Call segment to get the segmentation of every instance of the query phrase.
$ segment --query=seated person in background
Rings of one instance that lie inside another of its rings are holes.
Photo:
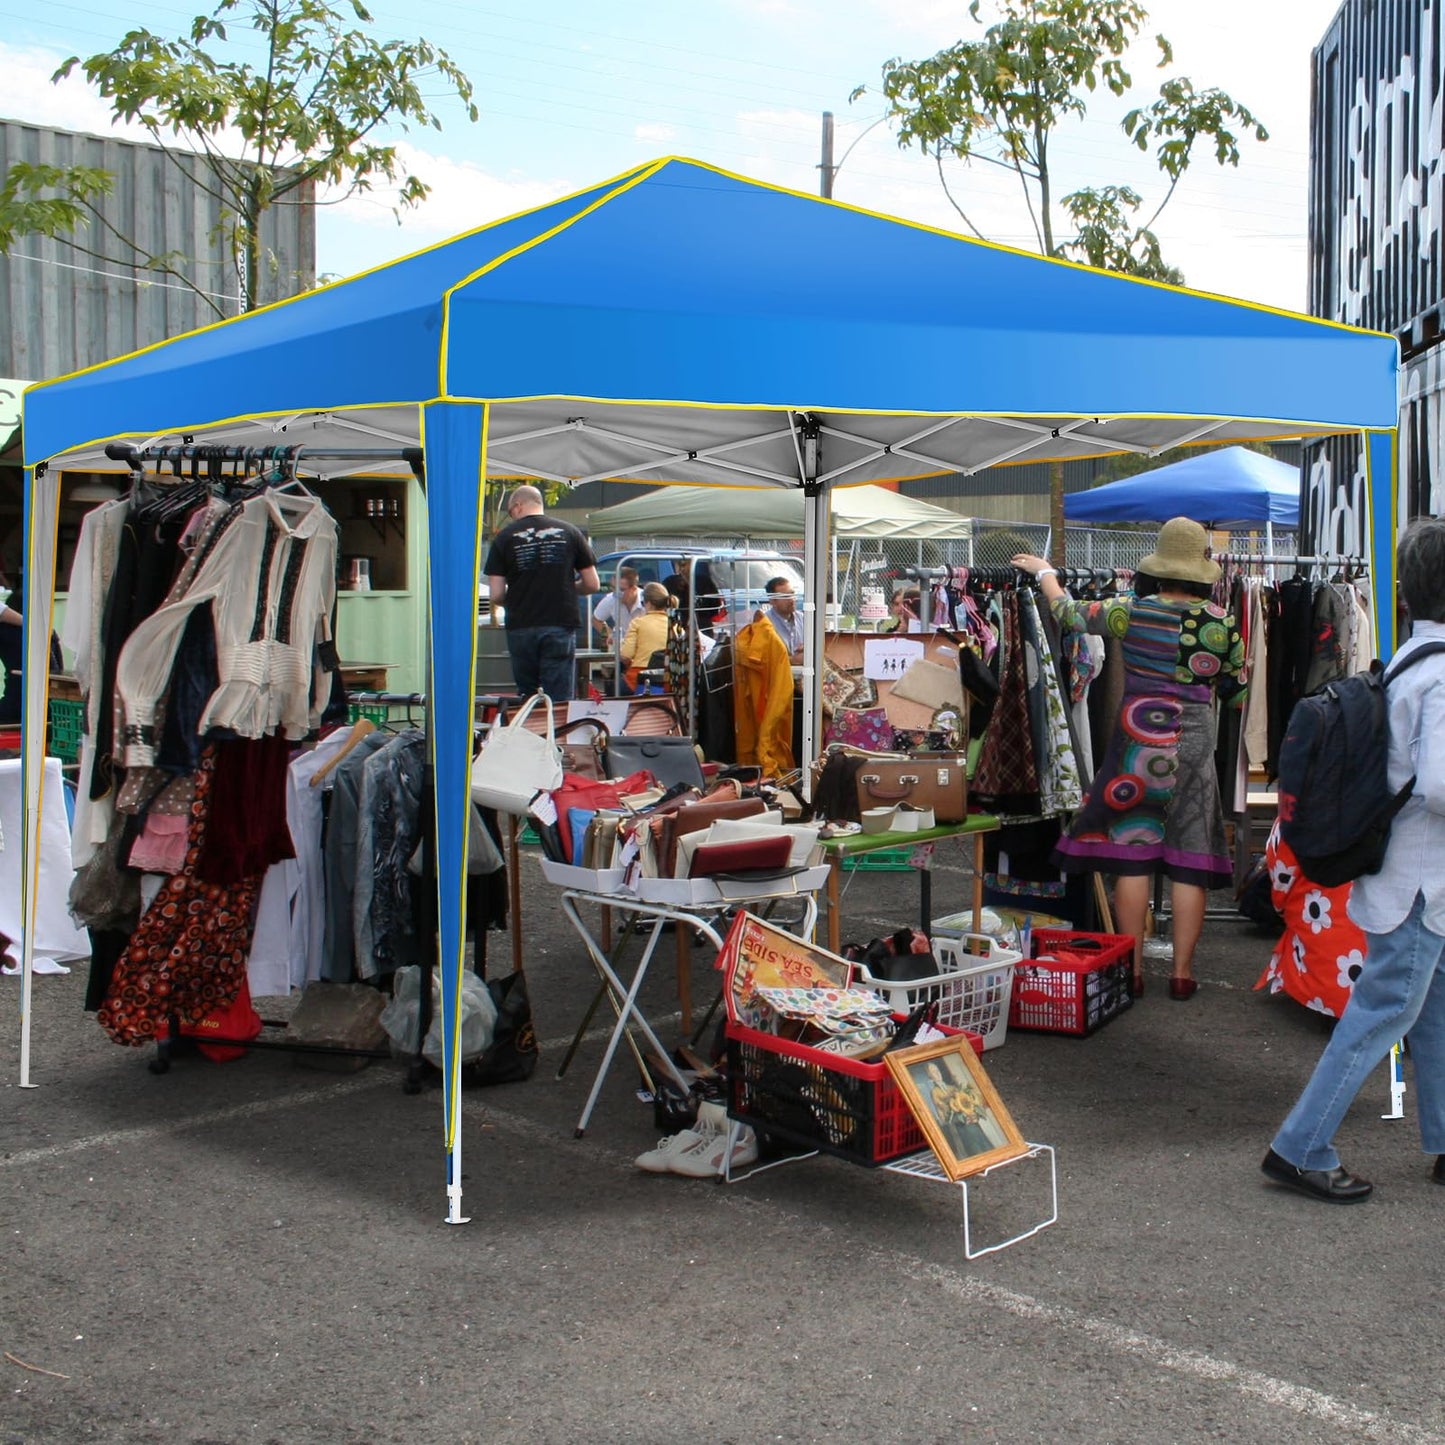
[[[644,606],[636,567],[622,566],[617,571],[617,586],[599,601],[593,611],[592,625],[604,646],[611,648],[615,636],[625,636],[632,622],[643,614]]]
[[[670,622],[668,613],[676,600],[662,583],[649,582],[642,591],[644,610],[632,621],[622,642],[619,653],[626,670],[624,675],[629,686],[636,692],[641,669],[663,665],[657,654],[665,656]]]
[[[803,621],[796,613],[796,597],[791,580],[783,575],[771,579],[764,585],[769,601],[763,612],[787,648],[791,663],[798,664],[803,661]]]

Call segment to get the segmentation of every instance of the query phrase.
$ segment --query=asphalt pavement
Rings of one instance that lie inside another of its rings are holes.
[[[533,862],[527,864],[525,954],[544,1059],[530,1082],[466,1093],[463,1110],[466,1226],[446,1227],[440,1092],[405,1093],[391,1063],[335,1075],[268,1052],[223,1065],[189,1057],[156,1077],[147,1052],[118,1049],[83,1010],[84,973],[35,979],[32,1091],[18,1089],[18,980],[0,978],[0,1192],[6,1231],[0,1271],[0,1445],[47,1442],[449,1442],[1080,1441],[1445,1441],[1439,1374],[1443,1189],[1431,1183],[1408,1095],[1405,1121],[1384,1121],[1389,1085],[1383,1068],[1357,1103],[1338,1138],[1345,1162],[1377,1183],[1375,1198],[1354,1208],[1325,1206],[1267,1185],[1258,1161],[1327,1038],[1322,1023],[1292,1003],[1253,992],[1272,941],[1243,920],[1210,921],[1197,959],[1200,993],[1186,1004],[1166,996],[1167,960],[1151,959],[1146,997],[1089,1039],[1014,1033],[984,1063],[1027,1137],[1057,1148],[1059,1221],[1033,1238],[971,1262],[964,1257],[960,1190],[822,1158],[786,1164],[731,1185],[643,1174],[632,1160],[657,1139],[624,1057],[613,1066],[587,1136],[572,1133],[605,1037],[595,1028],[565,1079],[555,1067],[593,992],[592,973]],[[975,1244],[984,1244],[1047,1208],[1047,1167],[1036,1159],[1000,1171],[970,1191]],[[910,874],[858,873],[845,896],[845,937],[864,938],[912,920],[918,894]],[[646,1011],[667,1040],[678,1031],[667,949],[643,992]],[[963,855],[939,852],[935,911],[965,905]]]

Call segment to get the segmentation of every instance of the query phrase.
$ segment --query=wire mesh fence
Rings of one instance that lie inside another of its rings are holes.
[[[918,571],[941,567],[1004,568],[1020,552],[1049,556],[1052,532],[1047,524],[972,518],[968,536],[945,539],[858,538],[833,540],[830,555],[830,619],[846,627],[855,622],[882,622],[894,615],[894,603],[901,594],[906,602],[919,594]],[[1071,567],[1133,571],[1154,547],[1158,526],[1152,524],[1066,527],[1064,562]],[[1214,533],[1214,549],[1244,556],[1289,555],[1296,549],[1296,533],[1279,529],[1268,535],[1263,531]],[[614,540],[614,547],[631,552],[665,552],[674,544],[680,552],[704,547],[749,548],[749,539],[721,535],[706,541],[662,538]],[[802,540],[770,540],[756,544],[756,552],[802,560]]]

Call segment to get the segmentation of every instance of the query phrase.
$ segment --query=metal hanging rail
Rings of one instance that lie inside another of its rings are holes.
[[[1007,564],[999,565],[963,567],[906,567],[872,572],[879,579],[902,579],[920,582],[966,585],[973,582],[1005,586],[1033,580],[1022,569]],[[1131,578],[1134,574],[1130,569],[1075,567],[1059,567],[1054,570],[1062,583],[1099,584]]]
[[[425,482],[424,455],[422,447],[363,448],[307,447],[302,445],[251,447],[233,445],[183,444],[138,448],[130,444],[110,442],[103,448],[108,459],[125,463],[134,470],[140,471],[148,463],[179,466],[186,464],[198,466],[203,463],[262,467],[278,463],[293,467],[304,461],[401,461],[408,465],[420,484]]]
[[[1353,568],[1368,569],[1368,559],[1356,556],[1305,555],[1280,555],[1218,552],[1212,554],[1214,559],[1222,563],[1292,566],[1343,566]]]

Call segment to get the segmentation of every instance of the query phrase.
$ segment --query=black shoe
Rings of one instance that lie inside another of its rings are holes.
[[[1445,1155],[1441,1155],[1437,1157],[1431,1176],[1433,1181],[1438,1184],[1445,1185]]]
[[[1261,1170],[1273,1181],[1325,1202],[1344,1204],[1362,1202],[1370,1196],[1374,1187],[1370,1182],[1352,1175],[1342,1165],[1330,1170],[1305,1170],[1291,1164],[1280,1156],[1271,1148],[1262,1161]],[[1440,1177],[1440,1165],[1437,1163],[1437,1177]]]

